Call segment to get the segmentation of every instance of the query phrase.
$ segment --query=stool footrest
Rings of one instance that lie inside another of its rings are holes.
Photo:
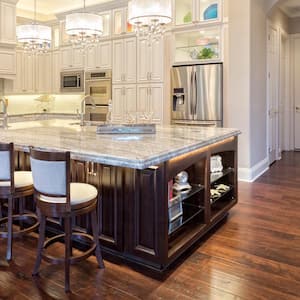
[[[73,232],[71,237],[76,236],[81,239],[84,239],[89,245],[90,246],[88,250],[79,255],[74,256],[70,256],[70,264],[74,264],[83,260],[84,260],[93,254],[96,248],[96,245],[91,235],[85,233]],[[56,264],[61,264],[65,262],[65,258],[63,257],[58,257],[51,255],[45,253],[47,248],[53,244],[60,241],[61,239],[65,237],[65,234],[59,234],[45,241],[42,256],[43,260],[44,260],[49,263]]]
[[[12,215],[13,221],[23,221],[25,222],[29,220],[33,221],[31,226],[21,229],[21,228],[17,231],[13,231],[13,237],[19,237],[26,234],[31,232],[37,229],[39,225],[39,221],[37,216],[33,214],[25,214],[21,215]],[[8,236],[8,232],[6,231],[0,231],[0,237],[7,238]],[[8,222],[8,218],[7,217],[3,217],[5,218],[0,219],[0,226]]]

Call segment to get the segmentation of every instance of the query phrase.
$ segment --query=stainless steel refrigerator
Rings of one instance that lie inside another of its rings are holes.
[[[216,64],[191,65],[187,66],[174,66],[171,71],[171,79],[172,97],[171,101],[172,113],[171,111],[172,124],[181,124],[196,125],[221,127],[223,124],[223,65],[220,63]]]

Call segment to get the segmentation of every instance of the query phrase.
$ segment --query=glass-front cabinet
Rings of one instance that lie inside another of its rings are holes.
[[[124,8],[121,8],[113,10],[113,34],[116,35],[124,34],[133,32],[133,28],[131,24],[127,22],[127,16],[128,12],[127,11],[127,7],[122,7]]]
[[[194,23],[203,22],[221,21],[221,0],[174,0],[174,11],[175,25],[186,25]]]
[[[219,61],[222,59],[221,42],[221,27],[208,27],[186,32],[178,32],[174,34],[175,42],[175,52],[174,63],[191,62],[200,63],[198,62],[215,61]]]

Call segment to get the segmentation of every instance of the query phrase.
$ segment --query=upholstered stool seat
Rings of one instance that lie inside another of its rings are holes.
[[[96,211],[98,196],[98,191],[94,186],[84,183],[71,183],[70,156],[70,152],[47,152],[31,149],[30,154],[30,158],[33,175],[34,192],[36,203],[40,218],[39,238],[37,256],[35,266],[32,274],[37,276],[42,259],[52,264],[64,263],[65,267],[65,292],[70,291],[70,265],[86,258],[95,253],[99,267],[104,268],[100,247]],[[92,235],[85,233],[72,231],[72,219],[77,216],[85,215],[89,214],[91,218]],[[62,219],[64,233],[55,236],[45,240],[46,218],[48,217]],[[85,241],[89,246],[88,250],[76,256],[72,255],[72,236],[76,236]],[[63,238],[65,245],[65,253],[64,257],[56,257],[47,253],[47,247],[57,242],[61,242]]]
[[[97,198],[98,193],[97,189],[93,186],[89,184],[83,183],[70,183],[70,200],[71,208],[75,210],[78,205],[82,206],[81,207],[85,205],[89,205],[92,200],[93,202],[95,198]],[[39,200],[42,201],[52,203],[66,203],[66,198],[64,197],[53,197],[42,195],[41,194]]]
[[[15,171],[14,174],[14,181],[15,189],[28,187],[32,189],[33,187],[33,183],[32,172],[28,171]],[[1,182],[0,183],[0,187],[3,186],[3,187],[6,186],[6,187],[10,186],[10,181],[3,181]]]
[[[7,238],[7,252],[6,257],[8,261],[12,258],[12,247],[13,237],[17,237],[36,230],[39,224],[37,216],[32,213],[24,213],[24,209],[25,197],[29,196],[33,196],[33,182],[32,173],[29,171],[14,171],[14,153],[13,144],[6,144],[0,143],[0,163],[1,167],[0,174],[0,199],[2,199],[1,206],[2,209],[2,202],[7,199],[7,217],[0,219],[0,225],[7,225],[7,229],[1,229],[0,234],[1,237]],[[18,206],[19,210],[18,214],[13,214],[15,203],[18,198]],[[18,221],[20,226],[19,228],[13,228],[13,221]]]

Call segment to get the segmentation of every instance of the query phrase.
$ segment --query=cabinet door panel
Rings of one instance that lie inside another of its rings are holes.
[[[97,47],[88,48],[88,49],[86,53],[86,67],[88,70],[92,70],[96,68],[96,63],[97,51]]]
[[[55,93],[60,93],[60,74],[61,68],[60,57],[60,53],[59,51],[55,51],[52,55],[52,92]]]
[[[152,43],[151,48],[151,69],[150,67],[151,75],[151,81],[163,82],[163,73],[164,67],[163,69],[164,63],[163,59],[164,57],[163,45],[163,41],[161,38],[160,40]]]
[[[142,39],[138,41],[138,51],[137,56],[138,62],[137,66],[138,72],[138,81],[141,82],[145,82],[149,80],[150,64],[151,64],[150,59],[151,59],[150,55],[151,51],[150,52],[151,46],[147,40],[143,39]]]
[[[73,67],[76,68],[83,68],[84,64],[84,53],[81,49],[77,48],[73,48],[72,63]]]
[[[113,93],[112,100],[113,98],[112,107],[112,120],[115,122],[122,122],[123,118],[124,104],[124,96],[125,90],[124,86],[114,86],[113,89]]]
[[[52,78],[51,71],[52,70],[51,63],[51,53],[44,53],[36,56],[36,91],[40,93],[51,93],[51,76]]]
[[[158,124],[162,123],[163,109],[163,86],[161,85],[152,85],[151,89],[150,87],[149,108],[149,112],[153,113],[152,116],[152,120],[153,122]]]
[[[70,46],[69,48],[65,48],[61,50],[61,56],[62,68],[65,69],[71,68],[73,67],[72,64],[72,49]]]
[[[112,73],[114,83],[120,83],[122,82],[123,74],[123,66],[124,62],[123,57],[123,49],[124,49],[122,40],[117,40],[113,41],[113,75]]]
[[[135,83],[136,81],[136,72],[137,74],[136,66],[136,41],[136,37],[132,37],[134,38],[129,38],[124,40],[124,54],[125,54],[123,63],[124,67],[125,79],[127,83]]]
[[[136,112],[137,107],[136,98],[136,85],[129,85],[125,87],[125,97],[124,114],[125,114],[128,112]],[[123,115],[123,120],[125,117],[125,115]]]
[[[15,4],[13,4],[1,2],[0,5],[1,16],[0,20],[1,24],[1,37],[0,37],[2,42],[11,43],[15,43],[16,41],[16,30],[15,32],[16,24],[16,8]]]
[[[23,90],[27,92],[35,92],[35,57],[36,56],[25,53],[24,54],[24,66],[23,75],[24,79],[23,84]]]
[[[97,68],[110,69],[111,69],[112,65],[112,61],[111,63],[112,58],[111,51],[112,43],[110,42],[103,42],[98,45],[98,53],[96,54],[98,59],[98,63],[96,65]]]
[[[137,94],[137,120],[138,122],[142,122],[143,120],[143,113],[148,112],[149,106],[149,86],[147,85],[138,85],[137,90],[138,91]]]

